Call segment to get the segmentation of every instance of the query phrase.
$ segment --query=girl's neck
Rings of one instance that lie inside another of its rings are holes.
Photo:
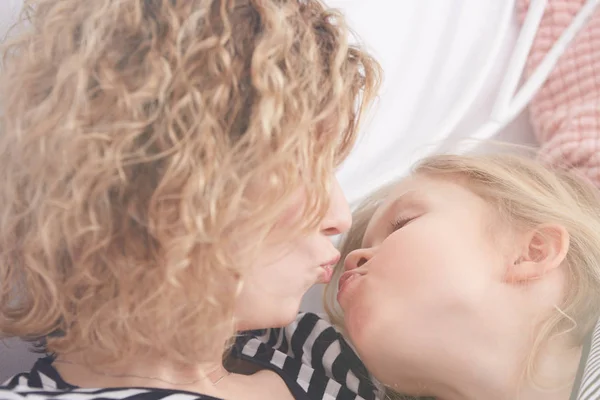
[[[516,363],[511,362],[515,357],[508,354],[500,348],[484,350],[472,353],[471,363],[460,371],[455,370],[451,373],[452,379],[443,379],[447,384],[437,386],[438,390],[435,397],[441,400],[475,400],[483,398],[494,400],[568,400],[571,393],[581,358],[581,348],[574,348],[568,344],[567,340],[555,339],[541,348],[533,364],[525,357],[521,357],[521,362]],[[507,374],[508,366],[512,364],[514,372]],[[526,369],[529,362],[532,368]]]

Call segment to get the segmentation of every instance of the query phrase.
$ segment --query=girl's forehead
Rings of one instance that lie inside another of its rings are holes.
[[[365,234],[369,232],[374,226],[378,225],[380,220],[395,217],[405,209],[413,209],[420,210],[432,207],[441,203],[460,204],[464,204],[464,201],[474,197],[472,191],[464,187],[461,183],[444,179],[417,175],[408,177],[402,180],[388,190],[386,194],[381,197],[374,207],[375,209],[367,226]]]
[[[390,188],[385,195],[381,198],[377,204],[377,208],[373,216],[373,218],[384,213],[388,210],[398,208],[403,204],[421,199],[440,185],[440,181],[436,179],[432,179],[424,176],[417,175],[415,176],[410,176],[401,180]]]

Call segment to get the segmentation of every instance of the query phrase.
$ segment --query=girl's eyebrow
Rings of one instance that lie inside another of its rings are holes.
[[[421,198],[421,192],[415,189],[411,189],[401,194],[392,202],[390,204],[387,208],[385,214],[386,214],[391,210],[397,210],[401,206],[406,203],[411,202],[415,202]]]

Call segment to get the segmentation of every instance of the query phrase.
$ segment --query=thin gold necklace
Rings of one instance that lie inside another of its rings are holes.
[[[132,374],[111,374],[104,372],[95,370],[90,367],[81,364],[66,360],[59,359],[55,359],[54,362],[62,363],[87,368],[92,372],[96,374],[114,378],[137,378],[142,379],[159,381],[175,386],[187,386],[195,384],[204,379],[209,379],[208,375],[218,370],[220,366],[216,367],[215,369],[210,371],[207,375],[188,382],[175,382],[164,379],[158,377],[154,377],[144,376]],[[225,371],[225,373],[219,377],[215,382],[211,381],[212,385],[215,386],[221,381],[228,376],[231,375],[231,371]]]

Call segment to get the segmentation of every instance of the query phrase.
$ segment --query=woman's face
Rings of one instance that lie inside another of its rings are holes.
[[[371,371],[386,384],[398,379],[397,371],[403,370],[407,381],[422,374],[424,369],[432,367],[426,362],[441,358],[462,340],[475,340],[482,329],[492,329],[503,321],[507,308],[507,289],[502,283],[503,272],[509,259],[502,251],[506,247],[498,240],[500,228],[495,224],[494,211],[484,200],[460,185],[452,182],[416,176],[402,181],[376,211],[367,228],[361,248],[350,253],[345,262],[346,273],[340,278],[339,302],[345,314],[345,324],[349,335],[359,354]]]
[[[333,178],[334,182],[330,195],[330,203],[326,215],[318,227],[310,234],[301,236],[277,246],[268,248],[261,253],[260,264],[250,268],[244,279],[244,286],[238,299],[235,312],[239,330],[256,329],[283,326],[294,320],[298,312],[303,295],[316,283],[327,283],[331,278],[333,265],[339,260],[339,251],[334,247],[330,237],[347,231],[351,224],[351,213],[347,202],[337,180]],[[298,197],[277,223],[282,229],[277,230],[278,236],[285,232],[285,226],[293,227],[297,223],[302,208],[303,200],[299,192]]]

